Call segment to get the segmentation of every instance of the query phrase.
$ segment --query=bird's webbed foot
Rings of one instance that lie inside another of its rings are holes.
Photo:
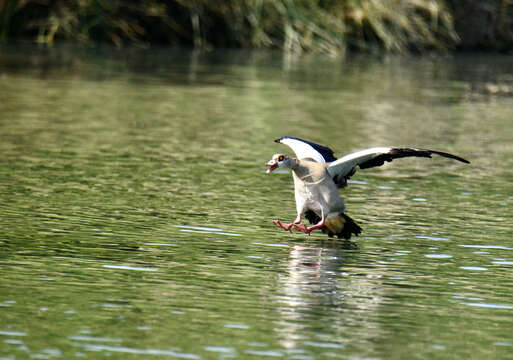
[[[322,228],[325,224],[325,220],[323,218],[320,222],[314,225],[308,227],[304,224],[303,223],[297,224],[294,223],[293,225],[295,229],[301,232],[303,232],[309,235],[314,230]]]
[[[305,224],[301,223],[297,224],[293,224],[294,229],[296,229],[296,230],[307,234],[310,235],[311,229],[308,228]]]
[[[287,231],[292,231],[290,230],[293,225],[293,223],[288,224],[284,224],[279,220],[272,220],[273,224],[279,228],[281,228]]]

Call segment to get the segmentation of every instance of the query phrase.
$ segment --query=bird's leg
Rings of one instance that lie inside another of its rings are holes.
[[[327,212],[323,209],[321,209],[321,220],[316,224],[309,227],[308,227],[304,224],[295,224],[293,225],[295,229],[301,232],[303,232],[309,235],[313,230],[321,228],[325,226],[326,218],[325,213]]]
[[[294,228],[299,231],[307,234],[310,235],[311,231],[321,228],[325,225],[325,220],[324,218],[316,224],[309,227],[308,227],[304,224],[293,224]]]
[[[323,228],[321,227],[325,226],[326,219],[323,217],[318,223],[314,225],[307,228],[308,234],[310,234],[310,232],[316,229]]]
[[[277,227],[282,228],[287,231],[291,231],[291,227],[297,225],[295,224],[299,224],[301,221],[301,214],[298,214],[297,218],[292,223],[286,224],[281,223],[281,221],[279,220],[272,220],[272,221]]]

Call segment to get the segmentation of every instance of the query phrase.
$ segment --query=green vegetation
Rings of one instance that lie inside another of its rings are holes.
[[[131,43],[146,46],[157,44],[174,45],[188,45],[202,48],[225,47],[260,48],[278,47],[290,52],[314,51],[337,53],[350,49],[368,51],[372,49],[383,49],[396,52],[451,49],[461,44],[465,46],[504,49],[512,45],[513,37],[513,0],[449,0],[227,0],[223,1],[207,0],[58,0],[54,1],[0,0],[0,40],[6,42],[14,39],[27,38],[33,39],[39,43],[50,44],[57,40],[71,40],[86,43],[109,42],[119,46]]]

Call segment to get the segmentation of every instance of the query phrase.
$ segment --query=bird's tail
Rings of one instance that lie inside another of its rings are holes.
[[[321,229],[323,233],[327,233],[329,237],[337,236],[339,238],[343,238],[349,240],[353,234],[358,237],[362,230],[360,226],[354,222],[355,221],[341,211],[340,213],[336,214],[330,214],[327,218],[325,224]],[[310,223],[314,224],[320,222],[320,217],[312,211],[306,211],[305,216],[309,221]]]

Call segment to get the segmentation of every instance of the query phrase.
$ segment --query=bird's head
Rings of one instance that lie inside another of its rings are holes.
[[[291,168],[296,164],[295,159],[293,159],[285,155],[281,154],[274,154],[271,160],[268,161],[265,165],[269,167],[266,172],[266,173],[270,173],[276,169],[277,168]]]

